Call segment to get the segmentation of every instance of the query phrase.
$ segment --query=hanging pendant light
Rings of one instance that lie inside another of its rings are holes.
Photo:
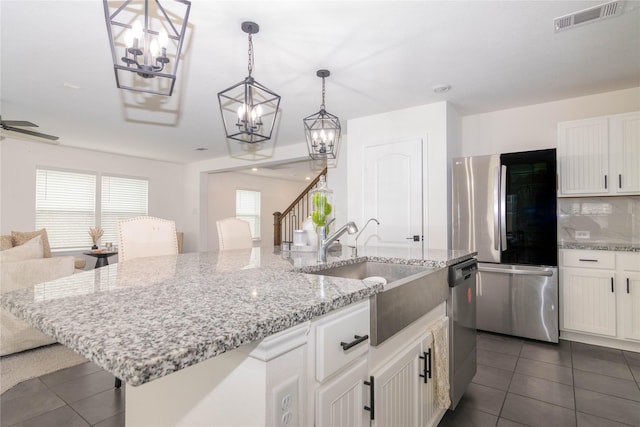
[[[112,54],[117,88],[168,96],[172,95],[185,34],[187,27],[191,3],[186,0],[154,0],[150,6],[148,0],[140,1],[129,0],[118,2],[103,0],[105,17]]]
[[[322,78],[322,103],[320,107],[320,111],[303,119],[305,129],[305,133],[310,157],[315,160],[328,159],[336,159],[339,147],[341,135],[341,127],[338,117],[325,111],[325,78],[330,75],[330,71],[322,69],[317,71],[317,76]]]
[[[248,70],[248,76],[242,81],[218,93],[220,108],[227,138],[246,143],[253,144],[269,140],[271,138],[277,115],[281,97],[256,81],[252,75],[254,60],[254,55],[252,35],[258,33],[259,25],[253,22],[242,22],[241,29],[248,34],[249,49]]]

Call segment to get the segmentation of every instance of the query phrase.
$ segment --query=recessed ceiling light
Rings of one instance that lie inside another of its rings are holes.
[[[199,147],[194,149],[196,150],[194,151],[206,151],[209,149],[205,147]]]
[[[312,179],[308,176],[306,176],[305,179],[306,180],[308,181]]]
[[[258,171],[258,168],[257,168],[253,167],[255,168],[250,169],[255,172]]]
[[[439,85],[435,85],[432,89],[434,93],[439,93],[437,94],[444,93],[445,93],[451,90],[451,85],[447,84],[440,84]]]

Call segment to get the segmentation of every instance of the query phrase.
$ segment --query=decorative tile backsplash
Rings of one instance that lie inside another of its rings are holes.
[[[564,198],[559,198],[557,206],[558,212],[558,242],[625,244],[640,245],[640,196],[631,196],[625,197],[617,196],[615,197]]]

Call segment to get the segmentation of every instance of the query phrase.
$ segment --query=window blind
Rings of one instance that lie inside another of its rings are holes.
[[[260,239],[260,214],[261,210],[260,205],[260,191],[240,190],[236,190],[236,217],[246,221],[250,224],[252,236],[254,240]]]
[[[121,220],[137,216],[148,214],[148,180],[102,175],[101,200],[101,226],[104,232],[101,242],[117,242],[117,222]]]
[[[36,229],[46,228],[49,241],[52,248],[60,249],[90,247],[92,243],[88,231],[90,227],[95,226],[96,218],[96,182],[97,178],[95,174],[81,173],[54,170],[36,169]]]

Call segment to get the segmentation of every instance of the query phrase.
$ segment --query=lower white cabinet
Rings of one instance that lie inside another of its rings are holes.
[[[365,339],[344,352],[340,347],[349,339],[361,340],[362,332],[363,305],[359,304],[345,310],[337,312],[312,324],[309,336],[309,357],[308,394],[314,397],[307,400],[308,411],[307,424],[325,427],[340,426],[436,426],[447,409],[438,409],[435,388],[435,356],[432,335],[428,328],[437,321],[445,317],[447,304],[443,303],[435,309],[376,347],[371,347]],[[345,335],[340,339],[338,331]],[[340,352],[332,352],[337,347]]]
[[[414,426],[429,426],[437,424],[440,418],[434,419],[438,415],[435,399],[435,373],[434,369],[433,336],[428,333],[422,335],[414,342],[401,351],[378,370],[372,374],[374,395],[372,407],[376,410],[371,424],[377,427]]]
[[[365,427],[369,425],[369,413],[363,408],[368,405],[364,400],[366,384],[368,377],[368,362],[366,358],[361,359],[330,380],[320,386],[317,391],[316,402],[316,426],[324,426]]]
[[[605,345],[640,352],[640,253],[607,251],[577,250],[564,249],[560,251],[561,322],[560,326],[562,338],[600,345]]]
[[[640,254],[631,254],[627,253],[619,255],[620,267],[620,271],[622,302],[621,306],[622,316],[622,334],[625,339],[640,341]]]

